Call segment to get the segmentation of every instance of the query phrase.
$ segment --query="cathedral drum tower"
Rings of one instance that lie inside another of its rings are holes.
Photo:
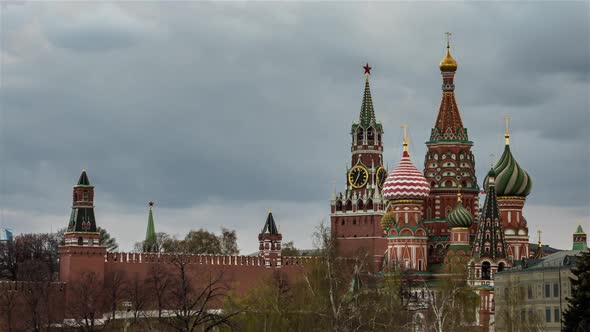
[[[353,123],[351,131],[352,140],[351,153],[351,163],[346,172],[346,190],[342,193],[333,193],[331,201],[331,231],[337,242],[337,251],[340,256],[349,257],[366,250],[373,258],[375,268],[380,266],[386,246],[386,240],[380,225],[380,221],[384,213],[381,189],[387,176],[387,171],[383,166],[383,147],[382,143],[383,135],[383,129],[381,123],[377,122],[373,106],[369,82],[371,68],[368,64],[364,67],[365,75],[365,88],[358,122]]]
[[[529,257],[529,241],[528,226],[522,212],[527,197],[530,193],[532,185],[532,180],[526,171],[519,166],[510,149],[509,119],[506,115],[505,149],[500,159],[494,167],[495,175],[496,173],[495,188],[498,198],[498,203],[502,221],[502,226],[504,230],[506,243],[508,246],[508,255],[511,260],[519,260]],[[488,182],[486,177],[484,180],[484,188],[487,190],[486,186]]]
[[[388,202],[386,206],[387,211],[382,220],[382,227],[388,238],[388,246],[385,255],[385,266],[397,269],[420,271],[426,271],[428,263],[427,256],[427,247],[428,237],[423,221],[423,211],[424,199],[428,197],[430,186],[422,174],[411,162],[408,147],[407,126],[404,127],[403,155],[398,165],[388,176],[383,186],[383,197]]]
[[[428,229],[430,238],[429,247],[429,263],[442,263],[444,256],[444,249],[448,243],[448,239],[450,235],[446,220],[450,212],[455,208],[457,188],[462,186],[462,202],[465,209],[474,216],[478,214],[479,206],[478,201],[479,189],[475,173],[475,159],[471,149],[473,143],[469,140],[467,130],[463,125],[460,112],[455,99],[455,92],[454,78],[458,63],[452,58],[450,51],[450,43],[447,37],[447,53],[439,65],[443,79],[442,90],[442,98],[437,118],[429,140],[426,142],[427,150],[424,163],[424,174],[431,188],[430,195],[424,202],[425,225]],[[469,232],[472,236],[475,231],[475,223]],[[451,33],[447,33],[448,38]]]

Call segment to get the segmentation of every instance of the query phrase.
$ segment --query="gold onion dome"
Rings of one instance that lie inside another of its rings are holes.
[[[444,72],[454,72],[456,71],[458,67],[457,63],[453,58],[450,53],[450,47],[451,46],[447,45],[447,51],[445,56],[441,61],[439,65],[441,71]]]
[[[450,228],[457,228],[462,227],[467,228],[471,226],[473,222],[472,214],[464,208],[461,201],[459,196],[456,207],[451,211],[447,217],[447,223]]]

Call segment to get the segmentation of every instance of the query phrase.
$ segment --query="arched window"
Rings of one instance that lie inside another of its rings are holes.
[[[362,144],[363,142],[363,131],[362,129],[358,129],[357,132],[357,144]]]
[[[482,264],[482,272],[481,276],[482,280],[490,280],[490,276],[491,264],[487,261]]]
[[[81,246],[83,245],[83,238],[81,237],[79,237],[77,243],[78,241],[78,245]]]
[[[373,145],[374,143],[374,132],[373,128],[369,128],[367,131],[367,135],[368,145]]]
[[[500,262],[502,263],[499,263],[498,268],[498,272],[499,272],[503,271],[505,267],[505,263],[504,262]]]

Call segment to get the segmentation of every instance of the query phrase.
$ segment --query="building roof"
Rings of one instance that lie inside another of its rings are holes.
[[[493,259],[505,259],[507,256],[506,252],[507,248],[504,239],[504,232],[501,225],[499,210],[495,188],[495,173],[493,167],[488,174],[487,192],[482,212],[473,246],[473,257],[487,257]]]
[[[266,234],[275,235],[279,234],[279,232],[273,217],[272,212],[269,211],[266,221],[263,228],[261,232],[261,234]]]
[[[148,221],[145,240],[144,243],[144,251],[152,251],[155,247],[156,241],[156,237],[155,226],[153,216],[153,202],[149,202],[149,208]]]
[[[525,271],[529,271],[549,269],[557,268],[562,267],[572,267],[576,265],[577,258],[582,252],[582,250],[563,250],[546,256],[542,258],[538,259],[529,259],[522,261],[513,268],[511,269],[500,272],[498,273],[505,273]]]
[[[0,228],[0,241],[13,241],[13,235],[12,231],[4,228]]]
[[[456,204],[455,208],[451,211],[447,217],[447,223],[450,228],[466,227],[470,227],[473,223],[473,217],[470,212],[466,210],[463,206],[461,201],[460,194],[458,194],[457,204]]]
[[[496,187],[496,192],[498,196],[514,196],[525,197],[529,195],[532,187],[532,180],[528,174],[516,161],[510,149],[509,143],[507,141],[503,155],[493,168],[496,174],[496,179],[495,183]],[[487,176],[484,180],[484,187],[486,190]]]
[[[83,170],[78,181],[77,185],[80,186],[90,186],[90,182],[86,172],[87,171]]]
[[[416,168],[410,159],[408,151],[404,151],[401,159],[399,163],[387,177],[383,185],[382,191],[384,199],[388,200],[401,199],[423,199],[429,196],[430,186],[423,174]]]

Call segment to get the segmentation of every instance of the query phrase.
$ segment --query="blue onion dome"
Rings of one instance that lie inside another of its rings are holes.
[[[504,152],[500,159],[495,166],[494,169],[496,175],[495,184],[495,189],[498,196],[510,196],[525,197],[529,195],[532,187],[532,180],[529,175],[516,161],[511,152],[509,144],[506,144]],[[484,187],[487,192],[488,176],[484,180]]]
[[[463,207],[461,199],[459,193],[457,204],[455,208],[451,211],[447,217],[447,223],[450,228],[457,228],[462,227],[467,228],[471,226],[473,222],[473,218],[470,212]]]
[[[393,227],[396,222],[395,220],[393,211],[390,211],[383,216],[381,220],[381,226],[384,232],[387,233],[388,233],[391,228]]]

